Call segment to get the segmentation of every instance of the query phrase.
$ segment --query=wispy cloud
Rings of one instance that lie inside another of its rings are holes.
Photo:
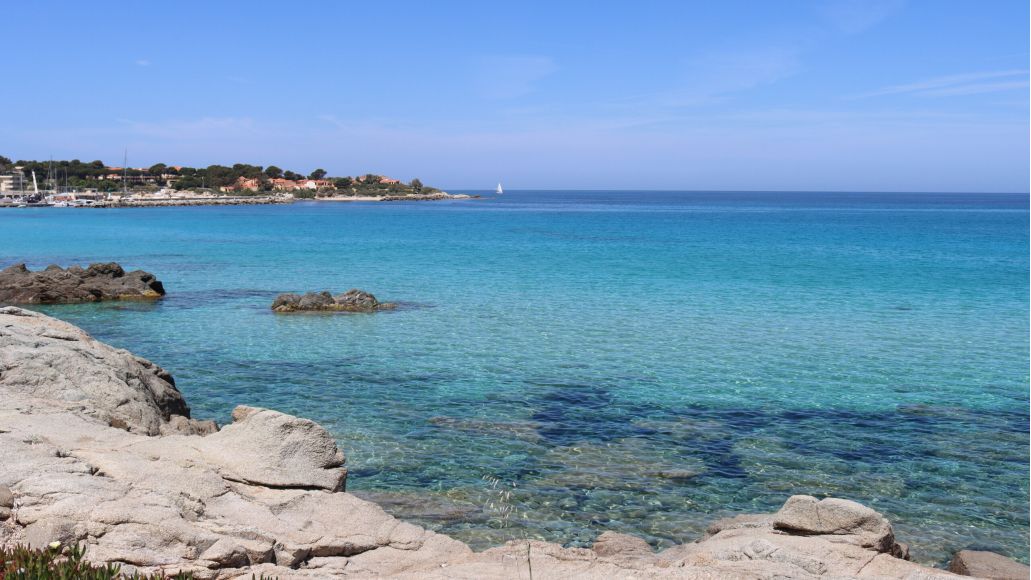
[[[537,82],[560,69],[550,56],[491,56],[482,58],[478,63],[474,83],[476,91],[480,96],[491,99],[510,99],[527,95],[535,90]]]
[[[135,62],[136,65],[142,67],[148,67],[152,65],[151,61],[146,59],[137,59]]]
[[[1012,80],[1014,81],[977,83],[926,91],[921,94],[927,96],[952,96],[999,92],[1004,91],[1029,87],[1029,82],[1026,80]]]
[[[634,116],[638,116],[640,111],[649,111],[643,124],[651,124],[650,118],[656,117],[660,120],[688,108],[694,108],[719,102],[730,98],[736,94],[767,86],[794,75],[802,70],[800,52],[792,47],[769,46],[750,49],[710,52],[693,56],[685,61],[684,66],[678,71],[670,71],[669,77],[676,81],[676,87],[663,91],[634,95],[599,103],[581,103],[580,109],[588,108],[592,105],[604,112],[632,111]]]
[[[923,96],[948,96],[995,92],[1019,88],[1028,87],[1028,70],[1003,70],[1001,71],[991,71],[943,76],[906,84],[895,85],[852,96],[851,99],[859,99],[891,95],[908,94]]]
[[[710,94],[721,94],[749,89],[773,83],[797,73],[802,68],[798,49],[781,46],[773,46],[753,49],[705,54],[691,61],[689,69],[690,81],[698,83],[697,89]]]
[[[838,30],[847,34],[857,34],[871,28],[900,10],[904,5],[904,0],[828,0],[821,6],[824,17]]]

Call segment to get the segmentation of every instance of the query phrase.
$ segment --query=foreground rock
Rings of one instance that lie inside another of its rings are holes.
[[[394,303],[381,303],[370,293],[356,289],[351,289],[344,293],[334,296],[328,292],[310,292],[303,295],[288,293],[278,295],[272,305],[272,311],[279,313],[306,312],[371,312],[396,308]]]
[[[1027,580],[1031,574],[1031,568],[1013,560],[992,552],[968,550],[963,550],[956,553],[949,566],[950,571],[961,575],[998,580]]]
[[[181,432],[211,432],[216,428],[212,422],[198,422],[190,419],[190,409],[175,386],[173,378],[162,368],[125,350],[115,349],[92,338],[76,326],[37,313],[14,307],[1,307],[0,312],[0,399],[2,407],[29,412],[36,408],[69,412],[91,418],[105,425],[146,435]]]
[[[84,269],[78,266],[71,266],[65,270],[54,264],[41,271],[32,272],[23,264],[14,265],[0,271],[0,304],[50,304],[95,302],[105,300],[134,299],[154,299],[162,297],[165,293],[162,283],[151,274],[140,270],[125,272],[121,266],[115,263],[95,263]]]
[[[0,309],[0,546],[26,542],[38,547],[54,541],[83,543],[91,561],[120,563],[127,572],[190,571],[200,578],[247,578],[262,574],[283,578],[424,578],[493,579],[530,577],[543,579],[676,578],[956,578],[952,574],[905,561],[888,522],[879,514],[855,502],[795,496],[776,514],[739,516],[715,523],[704,540],[655,552],[639,538],[608,532],[601,535],[592,549],[568,548],[540,541],[515,541],[477,554],[456,540],[392,518],[376,505],[343,491],[346,474],[343,457],[328,432],[311,421],[255,407],[237,407],[232,424],[220,429],[194,421],[169,376],[156,365],[93,340],[77,328],[44,315],[10,307]]]

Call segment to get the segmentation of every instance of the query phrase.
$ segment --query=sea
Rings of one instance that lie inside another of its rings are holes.
[[[603,191],[513,191],[481,199],[402,203],[299,202],[292,205],[113,209],[0,209],[0,267],[25,261],[31,268],[113,261],[157,274],[169,294],[161,301],[48,306],[36,309],[79,325],[97,338],[151,359],[171,372],[197,417],[228,423],[235,404],[267,407],[313,419],[333,433],[348,458],[348,490],[375,499],[400,516],[484,548],[512,539],[540,538],[580,547],[605,530],[637,534],[659,548],[694,539],[718,516],[774,511],[793,493],[853,499],[885,513],[918,562],[940,564],[962,547],[993,550],[1027,562],[1029,538],[1029,202],[1027,194]],[[278,292],[362,288],[400,308],[375,314],[283,315],[269,311]]]

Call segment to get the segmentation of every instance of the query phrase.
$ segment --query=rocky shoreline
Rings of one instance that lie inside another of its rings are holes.
[[[307,201],[350,202],[382,202],[405,201],[433,201],[452,200],[481,199],[480,195],[456,194],[451,194],[444,192],[437,192],[439,193],[416,195],[397,195],[375,196],[345,196],[317,197]]]
[[[83,207],[94,208],[130,208],[155,207],[204,206],[270,205],[293,203],[293,198],[279,196],[249,196],[245,197],[218,198],[220,197],[202,198],[167,199],[142,199],[122,200],[115,202],[99,202]]]
[[[191,198],[149,198],[141,197],[125,199],[92,201],[88,203],[69,205],[70,208],[137,208],[160,207],[217,206],[274,205],[291,204],[298,201],[355,202],[433,201],[479,199],[479,195],[439,193],[416,195],[352,196],[341,196],[306,198],[298,198],[288,195],[236,196],[211,196]],[[46,207],[47,206],[20,203],[0,203],[0,208]]]
[[[792,496],[776,514],[747,514],[714,522],[701,540],[656,552],[640,538],[604,531],[589,550],[536,541],[515,541],[479,553],[451,538],[395,519],[376,505],[346,492],[345,458],[328,432],[314,422],[271,410],[240,406],[233,413],[233,423],[220,428],[211,422],[195,420],[169,374],[151,362],[95,340],[75,326],[32,311],[0,307],[0,546],[28,543],[40,547],[55,541],[84,544],[89,561],[120,564],[126,572],[189,571],[199,578],[246,578],[263,573],[281,578],[667,578],[955,578],[960,576],[907,561],[907,547],[896,540],[890,523],[879,513],[849,500]],[[995,555],[972,552],[957,558],[954,571],[1000,577],[1027,577],[1027,568]]]

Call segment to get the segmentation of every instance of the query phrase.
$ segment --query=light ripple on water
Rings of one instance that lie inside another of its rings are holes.
[[[848,497],[887,513],[919,561],[942,562],[954,548],[984,547],[1026,560],[1028,495],[1028,241],[1026,196],[866,195],[546,192],[507,194],[499,201],[412,205],[298,205],[293,207],[167,208],[131,212],[18,210],[0,214],[0,266],[24,260],[35,266],[115,260],[156,273],[171,293],[163,302],[44,307],[101,338],[152,359],[172,371],[197,416],[226,420],[235,403],[270,407],[316,419],[337,435],[349,458],[351,490],[392,490],[391,509],[481,547],[524,535],[584,545],[605,529],[637,533],[659,546],[695,538],[715,516],[776,509],[793,492]],[[278,291],[362,288],[409,307],[373,316],[275,316],[267,308]],[[414,509],[428,493],[440,511]],[[584,204],[605,205],[605,211],[584,211]]]

